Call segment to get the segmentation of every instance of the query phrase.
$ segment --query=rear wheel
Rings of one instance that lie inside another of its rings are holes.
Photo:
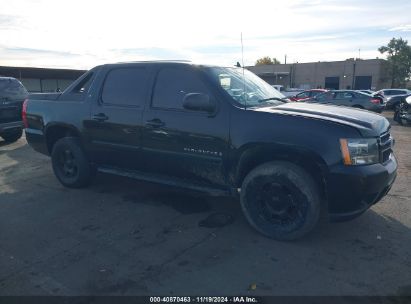
[[[51,157],[53,170],[57,178],[64,186],[72,188],[80,188],[89,185],[93,177],[93,170],[82,148],[80,140],[74,137],[65,137],[58,140],[53,147]]]
[[[251,225],[258,231],[264,235],[277,240],[292,240],[300,238],[312,230],[318,222],[320,217],[321,203],[318,186],[310,175],[300,167],[288,162],[275,161],[261,165],[250,172],[243,181],[241,192],[241,203],[244,214]]]
[[[1,136],[7,143],[11,143],[16,141],[21,138],[23,133],[22,129],[16,129],[12,131],[7,131],[1,134]]]

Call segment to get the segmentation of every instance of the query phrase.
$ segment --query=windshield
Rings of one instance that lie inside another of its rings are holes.
[[[26,89],[24,87],[18,80],[10,78],[1,78],[0,81],[0,99],[2,98],[16,100],[22,100],[26,98],[28,94]]]
[[[233,68],[213,67],[209,69],[213,77],[222,88],[238,103],[244,106],[251,107],[270,104],[271,105],[276,105],[283,104],[286,97],[277,90],[260,78],[248,70],[240,68]]]

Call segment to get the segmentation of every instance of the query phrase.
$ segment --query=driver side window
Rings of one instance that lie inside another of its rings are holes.
[[[192,70],[186,68],[176,67],[167,67],[160,70],[157,76],[152,101],[152,107],[154,108],[183,110],[183,100],[185,95],[189,93],[200,93],[209,94],[209,93],[205,85],[196,73]]]

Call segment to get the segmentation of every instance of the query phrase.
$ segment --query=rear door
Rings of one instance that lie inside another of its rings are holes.
[[[177,65],[168,65],[159,69],[153,91],[152,100],[145,110],[143,119],[144,124],[142,144],[146,163],[146,170],[169,176],[178,177],[182,179],[207,185],[224,185],[226,177],[222,159],[227,156],[229,133],[229,109],[217,101],[204,76],[199,70],[191,66]],[[217,103],[217,109],[215,113],[211,113],[185,110],[183,106],[183,97],[189,93],[202,93],[207,94]]]
[[[109,66],[105,72],[105,78],[100,91],[96,100],[92,103],[91,108],[90,120],[85,124],[94,161],[100,164],[109,165],[123,168],[138,169],[141,164],[141,140],[143,108],[149,92],[150,73],[146,67],[142,65],[131,65],[129,66],[120,65],[116,66]]]

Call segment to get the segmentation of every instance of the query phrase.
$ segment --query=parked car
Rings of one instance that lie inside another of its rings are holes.
[[[411,96],[411,94],[407,94],[409,95],[401,95],[393,96],[387,99],[387,101],[385,105],[386,107],[386,109],[393,109],[395,110],[397,106],[409,96]]]
[[[374,113],[327,105],[284,103],[281,94],[253,73],[235,67],[227,68],[178,62],[137,62],[131,63],[102,65],[92,69],[61,93],[31,95],[25,105],[23,114],[27,141],[35,150],[50,156],[53,170],[58,180],[66,187],[78,188],[88,186],[93,178],[95,170],[205,192],[214,195],[230,195],[238,198],[246,218],[255,229],[266,236],[280,240],[296,239],[311,231],[316,225],[323,211],[332,220],[349,220],[361,214],[387,194],[396,178],[397,162],[392,150],[393,141],[390,132],[390,125],[387,119]]]
[[[402,125],[411,124],[411,95],[406,96],[408,97],[402,99],[398,105],[396,106],[394,114],[394,120],[401,124]]]
[[[313,98],[306,100],[307,102],[312,103],[316,103],[337,105],[369,110],[374,112],[381,113],[384,108],[384,105],[381,99],[372,96],[367,94],[351,90],[331,90],[320,94]]]
[[[402,96],[406,95],[411,94],[411,91],[406,89],[384,89],[376,92],[375,95],[378,95],[382,97],[386,106],[387,109],[393,109],[392,103],[390,102],[389,104],[390,99],[397,96]],[[388,103],[388,107],[387,105]]]
[[[22,83],[16,79],[11,77],[0,77],[0,136],[7,142],[13,142],[19,139],[22,135],[23,124],[22,121],[22,109],[23,101],[28,97],[28,93]]]
[[[318,95],[318,94],[326,92],[328,90],[322,89],[310,89],[312,90],[307,90],[290,97],[288,98],[292,101],[302,101],[309,98],[312,98]]]

